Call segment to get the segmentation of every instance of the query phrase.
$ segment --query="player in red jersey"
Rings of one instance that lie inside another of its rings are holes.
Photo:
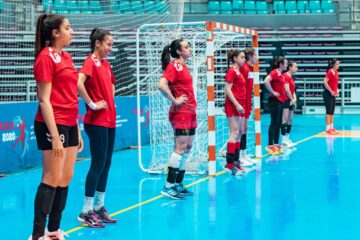
[[[35,199],[35,211],[33,232],[29,239],[37,240],[40,239],[64,239],[64,233],[60,228],[60,224],[62,213],[65,207],[68,193],[68,186],[74,173],[74,165],[78,151],[82,150],[82,141],[79,128],[77,124],[78,106],[78,98],[77,85],[78,73],[74,66],[72,58],[69,53],[63,50],[63,47],[70,45],[74,33],[68,20],[63,16],[51,14],[43,14],[38,17],[36,30],[35,53],[34,75],[37,85],[37,95],[39,102],[39,107],[36,115],[34,127],[38,148],[42,151],[43,171],[41,183],[38,188]],[[48,215],[48,230],[45,231],[46,219]]]
[[[268,132],[268,145],[265,149],[271,154],[277,154],[282,153],[280,145],[279,146],[280,129],[282,121],[282,104],[288,100],[285,90],[284,81],[282,74],[287,68],[287,60],[281,56],[277,56],[273,64],[273,69],[267,76],[264,80],[264,84],[270,93],[268,103],[269,109],[271,116],[271,121]]]
[[[170,156],[168,167],[167,181],[161,193],[162,194],[173,199],[182,199],[186,196],[192,195],[192,192],[183,187],[182,182],[184,178],[187,155],[191,150],[197,125],[196,112],[196,102],[192,82],[192,77],[185,62],[191,55],[191,49],[187,41],[182,39],[178,39],[171,42],[171,44],[164,47],[161,58],[163,73],[158,84],[158,88],[162,93],[166,97],[172,102],[169,112],[169,120],[174,130],[175,140],[174,152]],[[171,61],[170,56],[175,59]]]
[[[289,135],[291,131],[292,122],[294,111],[296,107],[297,98],[295,93],[296,87],[293,77],[293,75],[297,72],[298,68],[296,62],[292,61],[289,61],[288,64],[287,70],[284,74],[283,72],[283,77],[285,82],[285,86],[284,84],[286,94],[288,98],[288,100],[284,102],[283,106],[282,119],[281,131],[282,139],[282,146],[287,147],[292,147],[296,145],[290,139]]]
[[[248,166],[253,164],[255,163],[246,153],[247,137],[248,125],[248,121],[251,114],[252,109],[253,87],[254,82],[253,77],[253,67],[255,63],[256,65],[257,60],[257,56],[254,48],[246,48],[245,51],[245,58],[246,62],[245,63],[240,69],[240,71],[244,77],[246,82],[246,102],[245,115],[244,132],[242,135],[240,143],[240,161],[244,166]]]
[[[116,219],[110,217],[104,206],[105,193],[114,146],[115,138],[116,116],[116,111],[114,99],[115,85],[115,80],[111,65],[106,59],[112,50],[113,42],[113,38],[108,30],[96,28],[92,30],[90,37],[91,47],[91,53],[84,62],[79,74],[78,87],[79,93],[86,103],[87,110],[84,121],[84,128],[89,138],[91,157],[91,165],[86,178],[85,187],[85,195],[83,209],[78,218],[79,221],[84,223],[91,227],[104,227],[104,223],[115,223]]]
[[[241,166],[239,160],[240,144],[241,136],[244,131],[245,116],[246,110],[246,81],[239,69],[245,64],[245,52],[242,50],[235,49],[237,50],[229,50],[227,55],[228,61],[228,71],[225,77],[225,111],[229,126],[230,133],[229,134],[229,139],[227,145],[226,161],[225,170],[234,175],[239,175],[245,171]]]
[[[336,101],[336,97],[340,96],[339,95],[338,86],[339,77],[338,76],[338,72],[340,65],[340,61],[336,59],[331,59],[329,62],[328,69],[327,73],[324,79],[324,86],[323,97],[326,109],[326,133],[329,134],[333,135],[338,134],[338,133],[334,127],[334,116]]]

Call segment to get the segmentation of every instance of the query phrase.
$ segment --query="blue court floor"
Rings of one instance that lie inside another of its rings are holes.
[[[62,223],[62,228],[69,233],[69,240],[116,240],[120,239],[133,240],[153,239],[158,240],[259,240],[317,240],[321,239],[332,240],[360,239],[360,119],[358,115],[337,115],[334,124],[341,133],[338,137],[327,137],[320,134],[324,129],[324,116],[310,115],[295,115],[291,139],[299,143],[296,149],[287,150],[284,155],[276,157],[264,156],[258,166],[244,176],[240,177],[231,176],[221,170],[215,178],[186,176],[184,184],[189,184],[195,195],[184,200],[176,201],[161,197],[159,193],[164,183],[165,176],[149,175],[141,172],[138,166],[136,150],[127,150],[115,153],[106,196],[106,206],[111,213],[115,213],[118,223],[113,225],[108,225],[103,229],[81,228],[76,219],[83,205],[84,183],[90,160],[76,163],[75,175],[71,184],[68,201]],[[41,169],[37,168],[0,178],[0,239],[27,239],[32,229],[34,196],[41,177]],[[262,117],[263,147],[267,142],[267,128],[270,117],[266,115]]]

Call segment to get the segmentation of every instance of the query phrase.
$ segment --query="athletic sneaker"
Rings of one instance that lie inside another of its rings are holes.
[[[187,196],[192,196],[193,194],[193,192],[189,191],[186,187],[185,189],[182,183],[179,184],[175,185],[174,187],[177,191],[180,194],[178,195]]]
[[[92,228],[104,228],[105,226],[105,225],[100,219],[94,211],[90,211],[86,213],[80,213],[80,215],[78,217],[78,221],[79,221],[86,224],[88,226]]]
[[[329,129],[334,133],[332,134],[339,134],[339,132],[334,128]]]
[[[46,236],[50,239],[60,240],[64,240],[66,235],[67,238],[68,236],[63,230],[59,229],[58,230],[53,232],[49,232],[48,229],[45,229],[45,236]]]
[[[163,191],[162,189],[161,194],[168,197],[176,200],[180,200],[184,199],[184,196],[180,195],[176,188],[174,187],[166,188],[164,185]]]
[[[246,169],[242,168],[241,163],[240,161],[234,161],[234,167],[238,169],[237,170],[241,172],[242,173],[246,171],[244,170]]]
[[[37,239],[40,240],[50,240],[52,239],[46,236],[44,236]],[[29,240],[33,240],[32,235],[30,235],[28,239]]]
[[[283,152],[280,145],[279,144],[275,144],[273,145],[277,151],[277,154],[282,154]]]
[[[270,146],[266,146],[265,149],[269,154],[273,155],[277,155],[278,153],[277,152],[277,148],[273,145],[268,145]]]
[[[297,145],[297,144],[293,142],[289,139],[287,139],[287,143],[291,146],[288,147],[293,147]]]
[[[243,170],[239,164],[239,166],[235,166],[234,162],[233,164],[231,164],[227,163],[224,168],[227,172],[228,171],[231,175],[238,176],[242,174],[243,174]]]
[[[281,146],[284,147],[290,147],[290,145],[289,141],[285,138],[283,138],[282,141]]]
[[[100,220],[105,223],[116,223],[117,221],[116,219],[111,217],[108,213],[104,206],[102,207],[98,210],[94,210],[94,211]]]

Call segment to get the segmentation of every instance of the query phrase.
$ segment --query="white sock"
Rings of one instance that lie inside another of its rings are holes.
[[[92,197],[85,197],[84,199],[84,203],[82,212],[85,213],[86,213],[93,210],[93,202],[94,198]]]
[[[94,210],[96,210],[96,211],[100,209],[100,208],[104,206],[104,202],[105,194],[104,192],[100,192],[96,191],[95,193],[94,202]]]
[[[186,168],[186,163],[188,158],[188,154],[184,154],[183,156],[182,154],[182,159],[180,161],[179,170],[185,170]]]
[[[169,159],[169,162],[168,166],[171,167],[175,168],[179,168],[181,159],[182,159],[182,155],[179,154],[175,152],[173,152]]]
[[[166,188],[170,188],[174,186],[175,184],[174,183],[170,183],[167,181],[166,180],[165,186]]]
[[[334,123],[330,124],[330,128],[334,128],[334,124],[332,124]]]
[[[331,127],[331,123],[330,125],[326,125],[326,130],[329,130]]]

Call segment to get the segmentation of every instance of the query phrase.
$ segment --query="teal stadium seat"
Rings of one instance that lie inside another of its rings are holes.
[[[256,4],[257,14],[268,14],[268,10],[266,1],[257,1]]]
[[[321,5],[321,7],[324,13],[334,13],[334,9],[332,0],[322,0]]]
[[[0,13],[3,12],[4,8],[4,4],[3,0],[0,0]]]
[[[209,1],[208,4],[208,10],[209,14],[220,14],[220,2],[218,1]]]
[[[290,14],[296,14],[298,13],[296,1],[289,1],[289,0],[285,2],[285,8],[287,13]]]
[[[44,12],[48,12],[49,9],[50,11],[52,4],[53,6],[53,1],[51,0],[42,0],[43,10]],[[4,1],[0,0],[0,12],[3,8],[3,2]]]
[[[310,12],[309,5],[308,1],[306,0],[298,0],[297,4],[297,8],[300,14],[301,13],[308,13]]]
[[[93,14],[104,14],[104,10],[103,12],[100,2],[97,0],[93,0],[89,1],[89,10],[92,11]]]
[[[233,0],[232,3],[233,9],[233,13],[238,14],[242,12],[244,7],[244,1],[242,0]]]
[[[273,3],[273,6],[275,14],[284,14],[286,13],[285,9],[285,5],[284,1],[275,0]]]
[[[143,7],[144,5],[144,11],[148,14],[157,14],[155,1],[153,0],[144,0]]]
[[[256,8],[256,6],[255,1],[247,0],[244,3],[244,9],[246,14],[255,14],[257,13]]]
[[[128,13],[132,13],[131,5],[130,1],[124,0],[120,0],[118,4],[118,11],[119,13],[123,13],[127,14]]]
[[[80,14],[80,10],[79,9],[76,1],[72,0],[73,1],[66,1],[66,7],[67,11],[71,14]]]
[[[220,4],[221,14],[232,14],[233,9],[232,6],[232,2],[230,1],[221,1]]]
[[[321,14],[322,12],[320,1],[321,0],[310,0],[309,3],[309,8],[311,13]]]
[[[155,9],[158,13],[165,14],[169,14],[168,6],[166,2],[167,1],[159,1],[157,0],[155,4]]]
[[[84,0],[81,0],[77,2],[77,5],[79,10],[81,14],[92,14],[92,12],[93,11],[89,10],[89,5],[88,1]]]
[[[142,1],[138,0],[132,0],[131,3],[131,7],[132,11],[136,14],[144,14],[144,10],[143,6]]]
[[[66,6],[65,1],[61,0],[55,0],[53,4],[53,6],[51,10],[51,13],[58,14],[66,14],[69,12],[66,10]]]

